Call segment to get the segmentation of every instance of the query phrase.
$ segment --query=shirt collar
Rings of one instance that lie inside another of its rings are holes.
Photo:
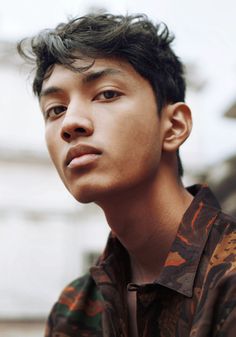
[[[161,273],[155,282],[176,291],[186,296],[191,297],[193,292],[194,281],[200,260],[212,226],[215,221],[217,216],[220,211],[220,207],[216,199],[210,190],[206,185],[194,185],[187,189],[194,197],[193,201],[185,213],[180,224],[177,234],[166,260]]]
[[[217,216],[220,211],[220,207],[216,199],[210,190],[206,185],[194,185],[186,189],[195,197],[185,213],[180,224],[177,234],[168,255],[163,268],[155,283],[164,286],[188,297],[192,297],[194,281],[200,260],[212,226]],[[117,275],[119,275],[119,279],[127,280],[130,272],[128,253],[113,233],[110,233],[106,247],[96,266],[90,269],[96,283],[115,283],[118,285]]]

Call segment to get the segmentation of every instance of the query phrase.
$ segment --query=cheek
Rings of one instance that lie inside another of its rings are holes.
[[[47,147],[51,160],[56,169],[58,173],[58,174],[66,187],[67,187],[66,180],[65,176],[64,175],[62,164],[62,160],[60,150],[60,141],[55,139],[55,137],[52,138],[47,136],[44,138],[46,139]]]
[[[60,142],[57,136],[56,135],[56,130],[53,129],[55,128],[47,127],[45,131],[45,138],[48,151],[52,161],[58,170],[59,168],[59,152]]]
[[[122,174],[129,175],[141,174],[140,172],[151,170],[157,167],[160,159],[161,149],[161,143],[159,129],[156,120],[149,125],[148,123],[143,123],[143,120],[130,122],[127,119],[127,123],[123,123],[119,131],[115,130],[110,134],[111,143],[111,148],[113,153],[114,163],[117,168]]]

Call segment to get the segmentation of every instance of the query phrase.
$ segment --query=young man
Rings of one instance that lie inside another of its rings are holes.
[[[46,331],[46,337],[90,337],[94,336],[125,337],[186,337],[235,336],[236,326],[236,276],[235,272],[236,228],[234,220],[222,213],[217,202],[208,187],[199,185],[185,189],[181,181],[182,168],[178,153],[179,148],[191,132],[191,112],[184,102],[185,90],[182,65],[170,47],[173,39],[165,26],[152,24],[145,16],[115,16],[107,14],[92,14],[60,25],[54,30],[43,31],[31,40],[30,54],[22,41],[17,48],[25,58],[35,57],[36,71],[33,88],[38,97],[45,120],[46,139],[50,155],[65,186],[78,201],[83,203],[94,202],[104,210],[111,232],[105,251],[88,275],[78,279],[65,288],[50,314]]]

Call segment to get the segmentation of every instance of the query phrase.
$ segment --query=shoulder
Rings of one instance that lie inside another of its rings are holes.
[[[229,224],[233,226],[236,231],[236,218],[232,216],[221,211],[220,210],[219,217],[218,215],[219,220]]]
[[[208,279],[210,275],[215,281],[217,281],[226,274],[227,274],[236,269],[236,219],[220,211],[217,218],[214,223],[210,234],[209,240],[205,249],[205,254],[208,256],[209,262],[207,270]],[[215,276],[218,275],[218,277]]]
[[[209,299],[208,303],[211,305],[212,304],[211,312],[213,313],[213,317],[215,322],[219,322],[214,326],[214,328],[220,336],[234,336],[236,327],[236,267],[229,272],[225,274],[219,281],[214,291],[209,291],[208,296],[209,294]]]
[[[200,298],[195,315],[194,327],[195,333],[194,335],[199,336],[211,336],[226,337],[235,336],[236,326],[236,270],[235,268],[230,271],[224,274],[214,282],[216,284],[207,287],[207,291],[203,292]]]
[[[93,280],[90,275],[91,274],[85,274],[85,275],[81,277],[74,280],[64,288],[59,298],[59,302],[63,302],[63,298],[65,297],[74,298],[81,297],[82,293],[84,295],[91,292],[92,289],[94,289],[95,285]]]
[[[101,330],[101,314],[104,309],[104,301],[102,296],[94,281],[90,275],[88,274],[75,280],[65,287],[58,300],[53,307],[47,322],[46,335],[44,336],[50,337],[55,333],[63,332],[67,336],[80,336],[80,333],[84,332],[88,333],[88,331],[92,332]],[[92,334],[88,334],[88,336],[93,336],[93,332]]]
[[[236,219],[233,217],[220,211],[212,227],[211,233],[210,235],[211,239],[215,242],[215,246],[216,250],[218,248],[222,253],[224,249],[227,253],[228,256],[231,253],[235,254],[236,252]]]
[[[98,311],[102,310],[103,299],[101,294],[94,281],[90,275],[87,274],[75,280],[65,287],[60,296],[57,303],[57,310],[62,310],[66,312],[72,312],[84,311],[84,313],[93,314],[89,311],[93,310],[95,315],[96,310]]]
[[[236,219],[229,215],[222,212],[220,212],[218,216],[212,229],[212,233],[211,237],[216,244],[213,253],[213,257],[227,263],[231,262],[233,264],[231,269],[236,266]]]

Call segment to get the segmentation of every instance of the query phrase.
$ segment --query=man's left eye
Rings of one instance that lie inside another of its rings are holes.
[[[111,100],[120,96],[122,95],[118,92],[113,90],[107,90],[105,91],[104,91],[99,94],[95,97],[95,100]]]

